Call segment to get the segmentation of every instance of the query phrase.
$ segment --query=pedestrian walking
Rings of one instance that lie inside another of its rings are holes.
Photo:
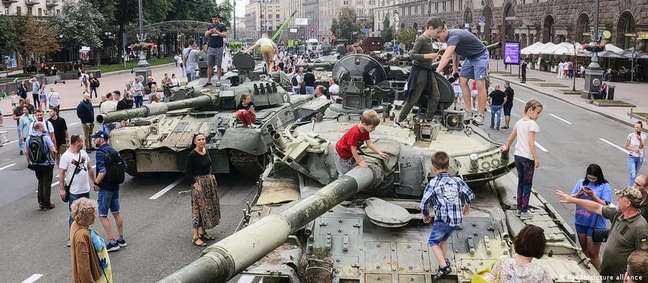
[[[431,232],[428,241],[434,256],[439,265],[437,273],[433,275],[433,279],[438,279],[451,273],[451,265],[450,261],[447,257],[448,247],[448,239],[452,235],[453,231],[459,229],[463,221],[463,217],[469,215],[470,205],[475,196],[466,183],[460,178],[449,174],[450,160],[448,154],[442,151],[438,151],[432,155],[432,172],[435,176],[427,185],[420,203],[420,207],[424,223],[433,223]],[[429,212],[429,207],[432,203],[435,212],[433,218]],[[454,196],[450,198],[447,196]]]
[[[108,252],[116,251],[123,247],[127,246],[124,236],[123,225],[123,217],[120,211],[119,185],[124,181],[124,176],[125,164],[118,152],[112,146],[107,143],[109,138],[108,134],[102,131],[99,131],[92,136],[95,145],[97,149],[96,154],[96,169],[97,175],[95,179],[94,187],[98,194],[97,198],[99,210],[99,215],[100,221],[109,241],[107,248]],[[111,212],[117,229],[117,233],[114,232],[113,227],[108,217],[108,212]]]
[[[34,111],[34,113],[35,121],[29,126],[30,132],[27,134],[30,134],[33,129],[33,123],[38,122],[44,123],[43,124],[45,133],[49,135],[51,140],[56,144],[53,125],[48,121],[44,119],[44,111],[40,109],[38,109]]]
[[[90,93],[91,97],[94,92],[94,95],[96,99],[98,95],[97,90],[100,85],[98,78],[91,74],[89,79]]]
[[[39,107],[40,105],[39,95],[40,95],[41,86],[40,82],[35,78],[37,77],[33,77],[31,78],[32,90],[31,88],[32,93],[32,97],[34,104],[35,107]]]
[[[511,112],[513,105],[514,95],[514,91],[512,87],[511,86],[509,81],[505,81],[505,88],[504,92],[506,95],[506,99],[504,104],[503,105],[504,119],[504,123],[505,125],[501,128],[504,129],[508,129],[509,127],[510,122],[511,118]]]
[[[546,245],[546,240],[544,234],[544,229],[530,224],[521,229],[514,241],[514,246],[515,254],[511,256],[505,256],[499,259],[493,266],[490,273],[485,276],[486,282],[509,283],[551,283],[553,280],[549,272],[540,265],[537,261],[533,261],[534,258],[539,259],[543,257]]]
[[[71,206],[76,200],[84,197],[90,199],[90,189],[94,183],[95,178],[95,174],[92,168],[88,154],[83,148],[84,143],[83,138],[78,135],[71,135],[70,146],[61,156],[61,159],[58,165],[59,171],[58,175],[59,185],[59,195],[64,202],[67,202],[70,213],[68,221],[69,225],[72,225],[73,219],[71,211]]]
[[[599,254],[601,244],[607,240],[607,223],[605,219],[599,215],[591,212],[584,208],[577,205],[575,213],[575,225],[578,236],[579,243],[586,256],[589,258],[597,270],[600,270],[601,262]],[[608,182],[604,176],[601,167],[596,164],[590,164],[587,168],[585,178],[579,180],[571,191],[571,195],[577,198],[591,200],[606,206],[610,204],[612,200],[612,191]]]
[[[132,87],[133,95],[135,106],[137,108],[142,106],[143,104],[143,97],[144,87],[143,82],[142,84],[143,79],[141,76],[137,76],[139,77],[136,77]]]
[[[45,125],[41,122],[33,122],[33,128],[25,143],[25,149],[28,168],[34,171],[38,182],[37,189],[39,206],[41,210],[48,210],[55,207],[50,199],[51,193],[51,185],[53,176],[54,158],[57,153],[55,146],[49,135],[45,131]]]
[[[113,283],[111,265],[104,241],[94,229],[90,228],[95,223],[95,214],[97,210],[97,202],[88,198],[83,197],[72,203],[71,212],[74,221],[70,229],[69,237],[71,244],[70,250],[72,267],[72,273],[73,281],[81,283],[104,282]]]
[[[67,125],[65,119],[59,116],[57,109],[49,108],[49,119],[46,121],[51,124],[53,128],[54,139],[54,143],[57,150],[55,161],[57,166],[59,165],[60,158],[63,153],[67,151],[67,144],[68,136]]]
[[[61,101],[60,94],[52,87],[49,92],[48,95],[47,99],[49,107],[49,108],[54,109],[58,112],[59,110],[60,112],[60,99]]]
[[[313,96],[315,91],[315,83],[316,79],[314,74],[311,69],[308,69],[306,73],[303,76],[303,81],[306,95],[307,94]]]
[[[191,177],[193,181],[191,193],[192,229],[192,244],[201,247],[205,246],[207,241],[211,241],[215,239],[207,234],[206,230],[214,227],[220,223],[220,207],[216,180],[212,172],[212,162],[206,147],[206,135],[199,133],[193,136],[192,143],[192,149],[187,157],[186,168],[186,174]]]
[[[89,90],[89,75],[84,71],[86,70],[81,70],[80,79],[81,87],[82,87],[84,92],[88,92]],[[97,97],[97,93],[95,91],[95,98]]]
[[[489,94],[491,110],[491,117],[490,128],[493,129],[493,128],[499,131],[500,127],[502,112],[503,105],[507,102],[507,97],[505,93],[501,89],[501,85],[497,84],[494,90]]]
[[[448,29],[444,21],[439,18],[433,18],[428,21],[427,27],[433,27],[432,38],[442,42],[447,42],[447,47],[439,62],[436,71],[442,73],[452,58],[453,63],[452,68],[453,74],[458,73],[462,87],[463,96],[465,104],[465,110],[464,119],[471,120],[477,125],[483,125],[486,109],[487,98],[486,79],[488,75],[489,51],[479,38],[469,31],[461,29]],[[475,117],[472,116],[471,98],[468,86],[468,79],[476,80],[478,93],[477,100],[477,113]],[[460,73],[458,69],[459,61],[459,55],[465,58]]]
[[[23,99],[27,99],[28,90],[27,89],[26,82],[24,79],[19,85],[17,91],[19,97]]]
[[[634,125],[635,131],[627,136],[625,143],[625,149],[628,150],[628,158],[627,162],[628,166],[628,185],[632,186],[636,177],[642,166],[644,161],[644,149],[646,142],[647,135],[642,132],[643,125],[642,121],[636,121]]]
[[[563,73],[564,65],[563,61],[560,61],[557,68],[557,78],[559,79],[563,79]]]
[[[524,110],[525,114],[523,118],[517,122],[506,142],[502,147],[502,151],[507,151],[515,140],[517,139],[515,146],[514,158],[518,176],[517,195],[517,214],[522,218],[527,219],[531,216],[528,214],[529,200],[532,188],[533,177],[535,169],[539,167],[540,163],[538,159],[535,144],[537,133],[541,131],[536,121],[539,117],[543,109],[542,105],[539,101],[532,99],[526,103]]]
[[[521,83],[526,83],[527,74],[527,70],[528,64],[525,59],[524,61],[523,59],[521,67]]]
[[[49,94],[44,86],[43,86],[39,92],[39,100],[38,109],[39,109],[43,110],[48,109],[48,98]]]
[[[182,74],[185,75],[186,75],[188,71],[187,64],[187,60],[189,53],[192,48],[193,43],[194,45],[194,40],[192,39],[190,39],[185,45],[181,53],[182,60],[184,64],[185,69],[184,67]]]
[[[591,200],[580,199],[558,190],[556,192],[561,202],[575,204],[591,212],[602,216],[611,221],[608,238],[603,253],[600,272],[603,282],[619,282],[619,279],[623,277],[626,271],[628,257],[632,251],[641,249],[642,243],[648,243],[648,224],[644,218],[640,215],[640,207],[643,200],[642,193],[637,189],[630,187],[626,187],[615,192],[617,199],[616,207],[607,206]]]
[[[196,72],[199,68],[198,64],[199,60],[199,50],[197,49],[197,45],[192,38],[189,42],[189,47],[185,49],[186,54],[186,73],[187,81],[190,82],[197,79]]]
[[[12,117],[16,124],[16,128],[17,136],[18,143],[19,155],[22,155],[23,153],[22,149],[24,148],[22,132],[20,125],[20,120],[23,115],[23,109],[25,104],[25,100],[22,98],[20,98],[18,103],[19,104],[14,107],[13,106],[12,112],[13,116]]]
[[[213,68],[217,67],[216,75],[217,81],[220,81],[222,74],[222,64],[224,48],[224,38],[228,36],[228,33],[225,25],[220,20],[220,16],[214,15],[211,20],[213,22],[208,26],[208,30],[204,34],[208,41],[207,57],[208,57],[207,81],[204,86],[205,87],[211,85],[211,81],[213,74]]]
[[[91,135],[93,131],[94,125],[94,109],[92,104],[90,95],[85,91],[83,99],[79,104],[76,109],[77,115],[81,122],[83,130],[86,150],[90,151],[94,149],[91,144]]]

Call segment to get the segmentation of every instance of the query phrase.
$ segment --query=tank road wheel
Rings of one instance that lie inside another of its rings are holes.
[[[265,168],[268,163],[269,158],[266,153],[260,156],[253,155],[248,153],[236,150],[229,150],[230,164],[241,174],[246,176],[255,177],[255,178],[261,175]]]
[[[119,153],[122,158],[126,164],[126,167],[125,172],[134,177],[138,177],[142,176],[142,173],[137,172],[137,166],[135,156],[135,152],[132,150],[124,150]]]

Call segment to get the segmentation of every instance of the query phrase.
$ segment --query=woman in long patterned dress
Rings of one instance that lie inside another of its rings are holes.
[[[211,161],[206,148],[206,138],[204,134],[195,134],[192,141],[192,149],[187,158],[186,169],[186,173],[193,178],[193,182],[191,194],[192,198],[192,243],[197,246],[201,247],[205,246],[207,242],[215,239],[207,234],[206,229],[210,229],[219,224],[220,218],[220,208],[216,180],[212,172]]]

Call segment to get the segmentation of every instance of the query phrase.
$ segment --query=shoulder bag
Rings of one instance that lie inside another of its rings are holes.
[[[75,163],[75,166],[74,171],[69,183],[65,185],[64,184],[65,195],[62,199],[63,202],[67,202],[69,201],[70,193],[70,187],[73,181],[76,174],[78,173],[79,169],[79,165],[81,157],[80,151],[79,153],[79,158],[76,165]]]
[[[593,242],[599,243],[606,242],[608,237],[609,231],[607,228],[602,229],[596,228],[596,224],[601,215],[597,214],[596,215],[595,219],[594,217],[594,222],[592,226],[593,228],[592,234],[592,238]]]

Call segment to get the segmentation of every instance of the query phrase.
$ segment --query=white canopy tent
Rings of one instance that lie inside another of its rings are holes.
[[[537,54],[537,50],[538,50],[544,46],[544,44],[540,42],[536,42],[531,45],[528,46],[520,51],[522,55],[533,55]]]
[[[537,54],[550,55],[552,55],[558,46],[559,45],[557,45],[553,43],[549,42],[545,44],[544,43],[543,47],[538,50],[537,49]]]

